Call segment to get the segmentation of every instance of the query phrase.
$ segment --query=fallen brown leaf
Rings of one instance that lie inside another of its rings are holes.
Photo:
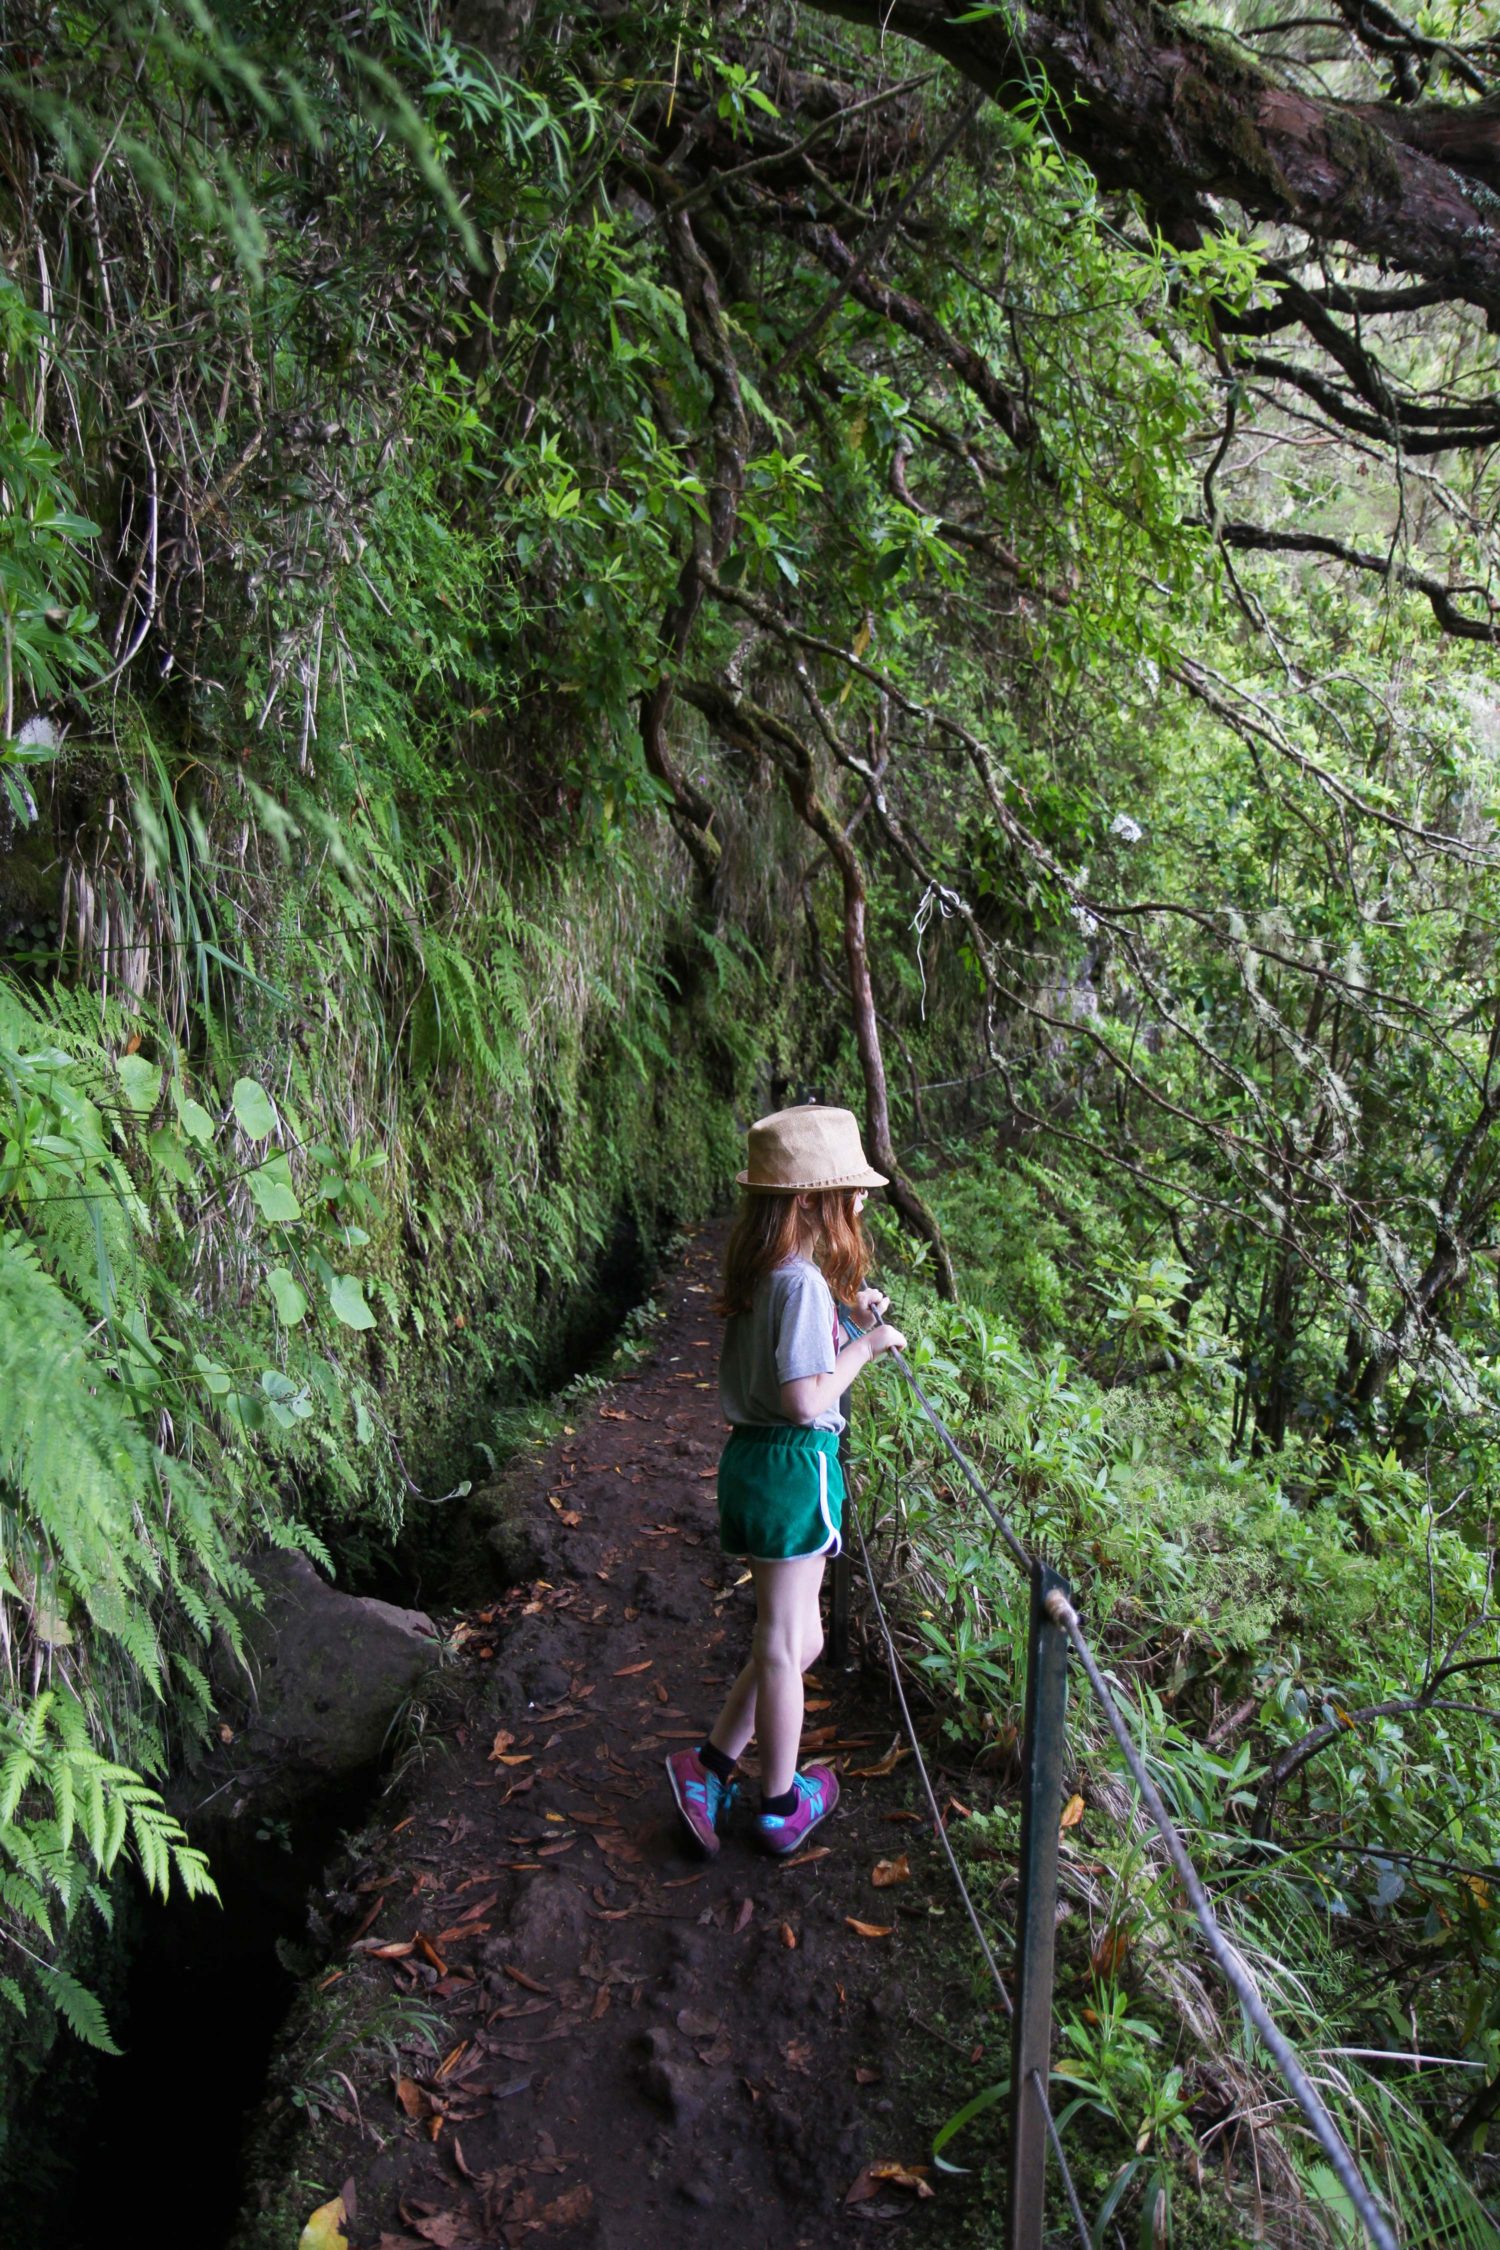
[[[459,2212],[450,2211],[436,2214],[430,2217],[417,2217],[407,2221],[418,2235],[437,2250],[457,2250],[458,2245],[472,2242],[476,2239],[469,2221]]]
[[[874,2163],[869,2169],[877,2182],[912,2189],[919,2198],[931,2198],[935,2193],[929,2182],[927,2166],[908,2166],[895,2162]]]
[[[734,1935],[743,1932],[753,1918],[754,1910],[753,1899],[747,1898],[742,1901],[733,1926]]]
[[[617,1678],[631,1677],[649,1670],[654,1660],[646,1659],[618,1669],[613,1676]]]
[[[542,2207],[537,2216],[537,2223],[545,2226],[558,2227],[576,2225],[591,2212],[594,2191],[586,2184],[580,2183]]]
[[[783,1947],[789,1950],[795,1950],[798,1942],[796,1934],[789,1923],[783,1922],[779,1926],[778,1934],[779,1940]]]
[[[786,1859],[781,1863],[786,1870],[814,1863],[830,1855],[831,1846],[819,1846],[810,1848]]]
[[[349,1941],[350,1945],[367,1933],[384,1908],[388,1894],[388,1889],[381,1889],[370,1905],[357,1927],[352,1933]]]
[[[879,1777],[890,1774],[902,1759],[910,1755],[910,1750],[897,1740],[879,1761],[865,1767],[849,1769],[851,1777]]]
[[[1117,1923],[1106,1928],[1094,1945],[1091,1952],[1091,1968],[1096,1978],[1107,1979],[1117,1975],[1125,1960],[1129,1949],[1129,1933]]]
[[[883,1939],[893,1934],[894,1925],[884,1926],[874,1925],[853,1917],[845,1916],[846,1924],[855,1934],[867,1939]]]
[[[552,1997],[549,1987],[533,1979],[523,1971],[509,1964],[503,1964],[503,1973],[513,1981],[530,1992],[546,1997]]]
[[[856,2083],[862,2086],[867,2086],[881,2082],[883,2073],[877,2068],[869,2066],[861,2065],[856,2067],[854,2074]]]
[[[1085,1800],[1081,1794],[1075,1793],[1069,1797],[1062,1813],[1060,1821],[1060,1829],[1066,1831],[1077,1825],[1083,1816],[1085,1808]]]
[[[878,1861],[872,1869],[871,1880],[875,1887],[884,1888],[907,1882],[912,1878],[908,1856],[904,1853],[894,1860],[886,1859]]]
[[[477,1920],[487,1913],[498,1902],[499,1892],[492,1892],[485,1898],[469,1907],[458,1919],[459,1926]],[[487,1880],[487,1876],[475,1880]]]

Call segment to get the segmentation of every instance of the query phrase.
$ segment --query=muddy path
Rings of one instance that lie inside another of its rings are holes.
[[[509,1511],[533,1565],[527,1581],[457,1620],[458,1653],[432,1709],[428,1755],[407,1772],[330,1901],[331,1963],[305,1995],[251,2159],[258,2186],[237,2241],[291,2245],[313,2205],[348,2183],[348,2241],[362,2250],[552,2241],[644,2250],[712,2237],[722,2250],[862,2237],[873,2224],[933,2245],[998,2238],[998,2218],[946,2180],[933,2196],[883,2170],[924,2164],[933,2118],[1005,2068],[1002,2027],[974,1985],[943,1869],[879,1674],[856,1667],[810,1675],[806,1749],[840,1770],[843,1800],[810,1849],[786,1864],[764,1858],[732,1824],[718,1858],[705,1864],[683,1842],[661,1769],[668,1751],[700,1738],[747,1649],[753,1611],[743,1568],[719,1553],[713,1495],[718,1446],[716,1232],[697,1237],[663,1286],[650,1357],[579,1411],[553,1444],[509,1472]]]

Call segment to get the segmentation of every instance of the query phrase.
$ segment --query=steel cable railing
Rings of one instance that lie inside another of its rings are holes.
[[[955,1440],[902,1352],[890,1352],[940,1441],[987,1512],[1012,1561],[1031,1581],[1049,1625],[1063,1634],[1074,1651],[1183,1888],[1208,1949],[1281,2074],[1376,2250],[1399,2250],[1396,2237],[1337,2126],[1290,2041],[1275,2022],[1251,1972],[1224,1933],[1199,1874],[1133,1740],[1117,1700],[1099,1666],[1068,1594],[1059,1584],[1043,1585],[1050,1573],[1030,1553]],[[991,1972],[1014,2022],[1015,2008],[1003,1984],[942,1823],[901,1684],[899,1659],[880,1600],[862,1524],[854,1516],[868,1583],[886,1646],[903,1718],[933,1814],[934,1823]],[[1072,2213],[1085,2245],[1091,2241],[1039,2069],[1028,2069],[1026,2079],[1039,2098],[1048,2139],[1058,2158]],[[1050,1958],[1046,1969],[1050,2002]]]
[[[1013,2005],[956,1858],[921,1751],[901,1677],[898,1657],[879,1594],[862,1525],[854,1512],[866,1577],[878,1623],[885,1641],[893,1685],[895,1689],[904,1728],[929,1805],[935,1832],[941,1843],[979,1945],[1007,2018],[1013,2014]]]
[[[896,1646],[882,1605],[862,1523],[857,1512],[851,1509],[871,1598],[886,1650],[889,1670],[902,1718],[903,1726],[930,1809],[934,1827],[1006,2017],[1014,2019],[1014,2005],[997,1965],[984,1928],[947,1833],[907,1701]],[[1047,2091],[1038,2073],[1031,2074],[1040,2101],[1049,2137],[1056,2153],[1066,2193],[1079,2236],[1080,2250],[1093,2250],[1093,2242],[1050,2105]]]

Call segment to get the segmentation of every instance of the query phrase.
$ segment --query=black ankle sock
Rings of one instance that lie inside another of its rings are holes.
[[[782,1794],[774,1798],[762,1794],[761,1809],[763,1813],[784,1818],[795,1810],[798,1800],[798,1794],[795,1784]]]
[[[737,1761],[721,1751],[706,1739],[700,1747],[699,1756],[704,1766],[722,1782],[728,1782],[734,1773]]]

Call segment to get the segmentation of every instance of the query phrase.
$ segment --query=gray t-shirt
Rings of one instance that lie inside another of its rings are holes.
[[[725,1417],[731,1425],[790,1425],[780,1398],[781,1384],[833,1371],[836,1363],[838,1320],[832,1293],[816,1264],[799,1256],[772,1270],[757,1285],[750,1310],[727,1319],[720,1366],[720,1396]],[[840,1432],[845,1419],[832,1407],[814,1418],[812,1427]]]

